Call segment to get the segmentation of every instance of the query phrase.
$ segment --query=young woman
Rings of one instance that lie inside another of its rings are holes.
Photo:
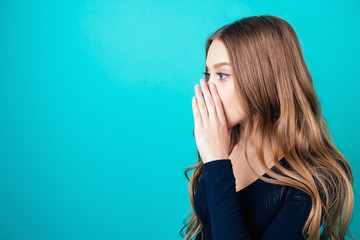
[[[332,142],[329,129],[321,111],[321,107],[314,88],[311,76],[304,60],[298,38],[290,24],[281,18],[268,15],[262,15],[240,19],[222,27],[206,40],[206,64],[204,80],[195,85],[195,96],[192,103],[194,119],[194,135],[197,147],[197,164],[185,170],[185,175],[189,182],[190,201],[194,214],[188,213],[187,222],[180,231],[180,235],[186,239],[225,239],[229,240],[242,239],[345,239],[345,235],[352,236],[348,229],[353,207],[353,176],[349,163]],[[190,180],[186,173],[194,168],[195,170]],[[181,232],[186,228],[186,236]]]

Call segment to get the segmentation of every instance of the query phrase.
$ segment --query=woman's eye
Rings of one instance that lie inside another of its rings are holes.
[[[220,75],[221,81],[222,80],[225,78],[221,78],[221,74],[222,75],[224,75],[228,76],[228,74],[220,73],[217,74]]]
[[[227,74],[219,72],[217,73],[220,77],[220,80],[223,80],[227,77],[231,75],[229,74]],[[210,74],[206,72],[203,73],[205,77],[205,80],[208,80],[210,78]],[[225,76],[225,77],[222,76],[226,75]]]

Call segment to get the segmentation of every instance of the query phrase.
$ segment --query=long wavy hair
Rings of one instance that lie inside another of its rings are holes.
[[[297,35],[290,24],[282,18],[269,15],[256,16],[243,18],[222,27],[214,32],[206,41],[205,51],[206,55],[213,40],[221,40],[227,48],[233,73],[235,87],[246,116],[246,124],[238,124],[232,128],[229,155],[241,138],[245,138],[244,151],[246,160],[250,166],[246,148],[249,137],[253,131],[257,131],[259,137],[256,142],[256,153],[260,163],[272,179],[261,176],[252,169],[253,173],[263,180],[269,183],[290,186],[301,190],[309,194],[312,199],[312,208],[302,232],[309,240],[322,239],[345,239],[345,235],[354,239],[348,228],[352,213],[354,201],[353,188],[353,177],[349,162],[332,142],[332,136],[327,123],[321,112],[321,106],[314,88],[312,78],[305,63]],[[204,173],[203,163],[198,150],[196,164],[186,169],[184,173],[189,183],[189,195],[191,206],[179,234],[186,240],[191,239],[200,233],[204,236],[201,222],[194,209],[194,196],[200,176]],[[280,172],[279,174],[268,168],[265,163],[263,145],[269,144],[275,165]],[[277,160],[280,149],[292,169],[285,169]],[[256,128],[254,128],[254,114],[259,116]],[[195,168],[190,180],[187,173]]]

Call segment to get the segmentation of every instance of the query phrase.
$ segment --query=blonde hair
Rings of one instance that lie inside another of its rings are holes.
[[[269,183],[290,186],[301,190],[309,194],[312,199],[312,208],[303,230],[304,237],[307,233],[310,240],[321,239],[345,239],[345,235],[353,238],[348,228],[354,204],[352,171],[347,160],[332,142],[329,128],[325,119],[322,114],[320,104],[314,88],[312,78],[305,63],[297,35],[289,23],[279,17],[268,15],[261,15],[241,19],[222,27],[213,33],[206,41],[206,55],[213,40],[221,40],[227,48],[239,99],[246,115],[246,124],[233,126],[229,154],[242,136],[245,140],[244,154],[249,164],[246,148],[247,141],[253,130],[257,131],[259,138],[256,142],[256,154],[267,174],[274,179],[265,178],[253,171],[259,178]],[[184,173],[189,183],[189,195],[191,206],[180,232],[181,236],[186,240],[191,239],[201,232],[203,236],[202,224],[195,211],[194,204],[194,194],[200,177],[204,171],[202,159],[197,150],[197,163],[186,169]],[[264,144],[270,144],[273,160],[280,173],[278,174],[267,167],[265,163],[263,148]],[[292,169],[287,169],[281,166],[277,160],[280,149]],[[259,116],[259,121],[255,129],[253,118],[255,114]],[[186,173],[195,169],[190,179]],[[186,236],[181,232],[186,228]],[[322,226],[323,232],[319,233]]]

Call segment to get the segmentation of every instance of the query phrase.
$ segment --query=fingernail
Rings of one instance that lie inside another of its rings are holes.
[[[214,89],[213,88],[215,87],[213,83],[210,83],[210,88]]]

